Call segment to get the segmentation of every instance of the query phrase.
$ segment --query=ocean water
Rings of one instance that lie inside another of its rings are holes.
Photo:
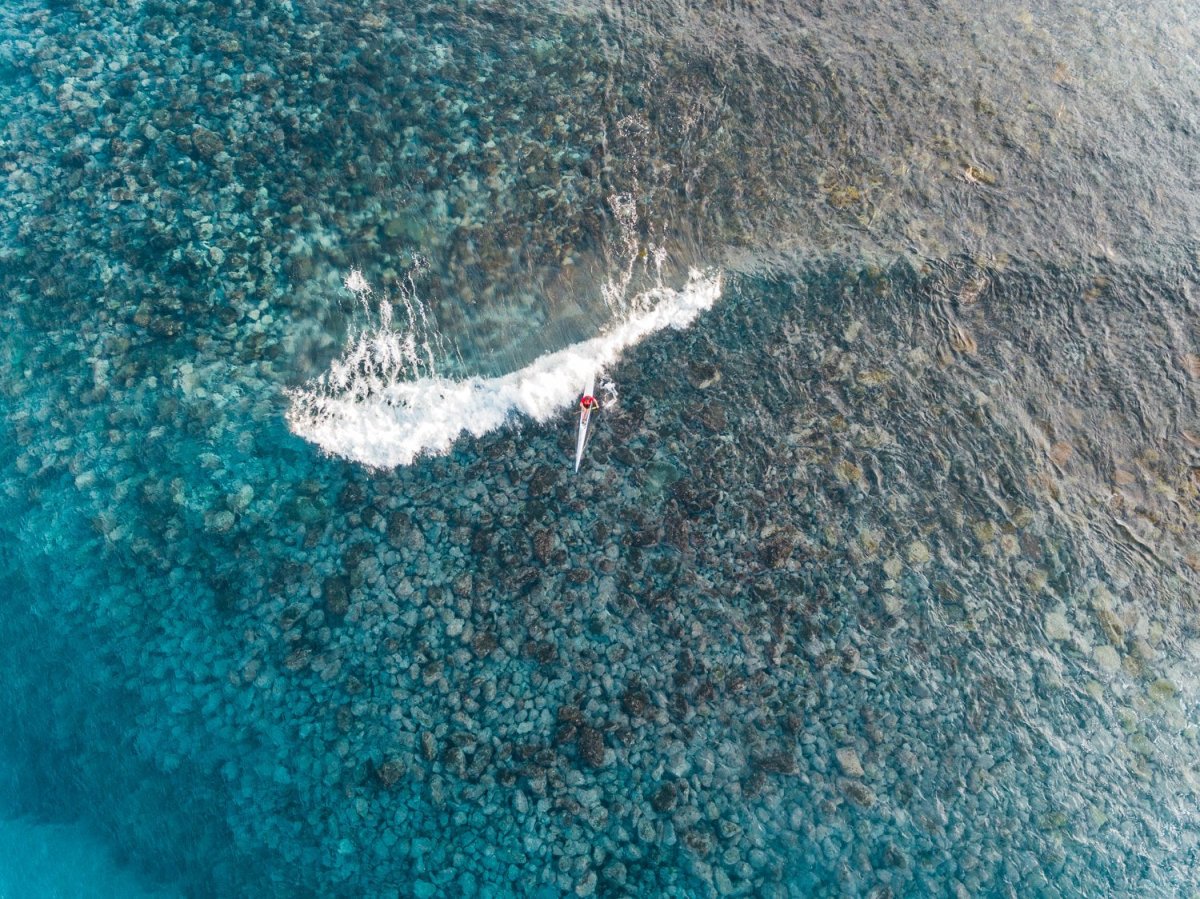
[[[1200,205],[1200,31],[1185,4],[954,2],[459,2],[13,0],[0,11],[0,284],[0,899],[53,896],[457,897],[1192,896],[1200,876]],[[595,373],[603,402],[578,475],[573,472],[577,396]]]

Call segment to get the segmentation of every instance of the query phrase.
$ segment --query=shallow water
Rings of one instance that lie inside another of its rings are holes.
[[[937,3],[525,4],[11,3],[0,16],[5,180],[0,196],[3,373],[0,377],[0,895],[691,896],[1188,895],[1197,877],[1200,439],[1195,178],[1197,29],[1180,6]],[[604,354],[616,398],[600,417],[578,478],[571,475],[580,346]],[[323,436],[296,424],[305,392],[344,404]],[[430,369],[391,353],[412,335],[435,338]],[[404,441],[424,426],[447,451],[413,457]],[[689,306],[688,270],[721,288]],[[429,397],[476,383],[455,414]],[[341,286],[355,269],[376,289],[369,298]]]

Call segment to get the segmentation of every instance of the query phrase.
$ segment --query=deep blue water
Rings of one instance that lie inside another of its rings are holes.
[[[2,343],[0,469],[0,896],[1188,896],[1200,871],[1197,756],[1200,643],[1200,248],[1197,244],[1197,26],[1175,4],[773,3],[158,3],[12,3],[0,14]],[[294,420],[299,387],[356,397],[338,435],[378,453],[387,422],[407,422],[373,355],[332,377],[360,334],[432,337],[438,373],[461,378],[533,371],[528,382],[485,381],[479,408],[538,409],[407,465],[375,467],[324,452]],[[650,332],[603,371],[620,397],[602,412],[577,477],[573,409],[556,407],[554,352],[682,298],[691,268],[722,278],[720,298],[687,327]],[[359,305],[341,285],[357,269],[377,290]]]

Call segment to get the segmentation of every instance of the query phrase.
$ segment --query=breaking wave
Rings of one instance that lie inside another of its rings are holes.
[[[627,278],[605,288],[605,299],[618,315],[598,336],[543,355],[522,368],[497,377],[448,377],[437,374],[438,360],[447,353],[409,281],[396,304],[381,302],[378,327],[363,330],[325,374],[292,392],[287,419],[292,431],[330,453],[372,468],[388,468],[411,464],[419,455],[444,453],[464,434],[480,436],[522,416],[543,423],[575,401],[588,376],[614,364],[625,350],[663,328],[684,329],[713,304],[721,294],[721,273],[693,271],[680,290],[660,285],[623,298]],[[344,283],[364,305],[372,290],[360,272],[353,271]]]

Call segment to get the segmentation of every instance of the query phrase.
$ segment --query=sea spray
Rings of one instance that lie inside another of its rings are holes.
[[[330,390],[368,398],[397,380],[435,376],[439,362],[448,356],[447,346],[424,304],[417,295],[416,284],[425,262],[418,257],[415,268],[407,273],[392,299],[383,299],[378,303],[377,324],[362,329],[339,358],[332,363],[323,380]],[[360,269],[352,269],[343,282],[344,287],[352,294],[366,320],[372,321],[370,302],[374,291]],[[404,319],[396,324],[397,305]]]
[[[464,432],[477,437],[498,428],[518,414],[542,423],[573,402],[587,376],[611,366],[626,349],[662,328],[685,328],[716,301],[721,291],[721,273],[692,271],[686,284],[679,290],[660,285],[629,297],[628,312],[604,329],[599,336],[541,356],[521,369],[496,377],[450,378],[438,374],[436,353],[445,343],[429,328],[425,310],[414,296],[407,296],[405,322],[397,326],[390,303],[382,303],[379,326],[364,330],[325,374],[293,392],[287,418],[293,432],[315,443],[325,451],[376,469],[409,464],[420,455],[445,453]],[[360,273],[354,272],[346,283],[363,302],[370,291]]]

